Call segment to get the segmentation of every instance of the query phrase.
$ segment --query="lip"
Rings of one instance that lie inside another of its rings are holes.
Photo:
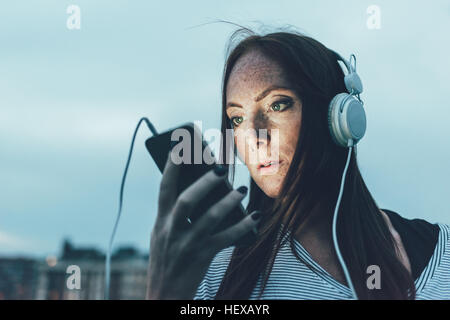
[[[283,162],[282,160],[278,161],[272,160],[269,160],[259,163],[257,169],[261,171],[265,171],[272,168],[277,167],[279,167],[282,162]],[[272,162],[272,165],[268,166],[270,167],[266,167],[264,166],[270,163]]]

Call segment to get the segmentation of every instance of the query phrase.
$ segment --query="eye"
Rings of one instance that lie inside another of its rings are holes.
[[[233,117],[230,119],[233,125],[234,126],[236,127],[240,125],[238,124],[241,124],[243,120],[243,117],[239,116],[237,117]]]
[[[276,101],[276,102],[272,104],[270,108],[274,111],[283,111],[288,108],[292,105],[292,101],[288,99],[284,100]]]

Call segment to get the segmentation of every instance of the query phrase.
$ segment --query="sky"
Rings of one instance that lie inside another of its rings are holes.
[[[358,145],[358,163],[369,189],[380,207],[393,210],[405,217],[450,224],[449,186],[450,136],[448,95],[450,91],[449,60],[450,1],[370,1],[358,0],[336,1],[160,1],[16,0],[0,4],[0,255],[23,255],[40,257],[59,254],[62,238],[69,238],[77,245],[106,249],[117,212],[120,183],[134,129],[140,117],[147,116],[160,132],[190,121],[202,121],[203,129],[220,127],[221,80],[227,41],[236,27],[225,23],[211,23],[218,20],[226,20],[247,26],[262,34],[286,28],[305,33],[347,58],[353,52],[357,57],[357,70],[364,84],[363,95],[368,123],[366,135]],[[143,144],[150,134],[143,125],[139,132],[125,187],[123,211],[114,246],[132,245],[147,251],[157,210],[157,196],[161,175]],[[69,29],[66,24],[71,15],[66,9],[75,4],[80,10],[80,29]],[[379,28],[369,28],[373,13],[367,9],[374,4],[379,10]],[[248,171],[240,166],[235,186],[248,183]]]

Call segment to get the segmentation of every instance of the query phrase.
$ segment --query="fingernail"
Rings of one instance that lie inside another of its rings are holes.
[[[214,167],[214,171],[216,175],[220,176],[224,176],[227,172],[227,168],[221,165],[218,165]]]
[[[246,194],[248,190],[249,189],[245,186],[241,186],[236,190],[239,192],[243,194]]]
[[[251,216],[253,220],[257,220],[261,218],[261,212],[259,211],[257,211],[253,213],[252,212]]]

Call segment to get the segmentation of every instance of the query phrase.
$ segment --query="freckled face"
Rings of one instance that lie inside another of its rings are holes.
[[[281,190],[281,186],[293,157],[297,143],[301,120],[301,102],[298,96],[290,89],[290,85],[283,75],[283,70],[277,63],[256,50],[252,50],[238,59],[231,72],[226,89],[227,115],[234,127],[234,138],[239,158],[245,163],[253,179],[266,195],[272,198],[276,198]],[[266,167],[261,167],[261,163],[273,163]]]

